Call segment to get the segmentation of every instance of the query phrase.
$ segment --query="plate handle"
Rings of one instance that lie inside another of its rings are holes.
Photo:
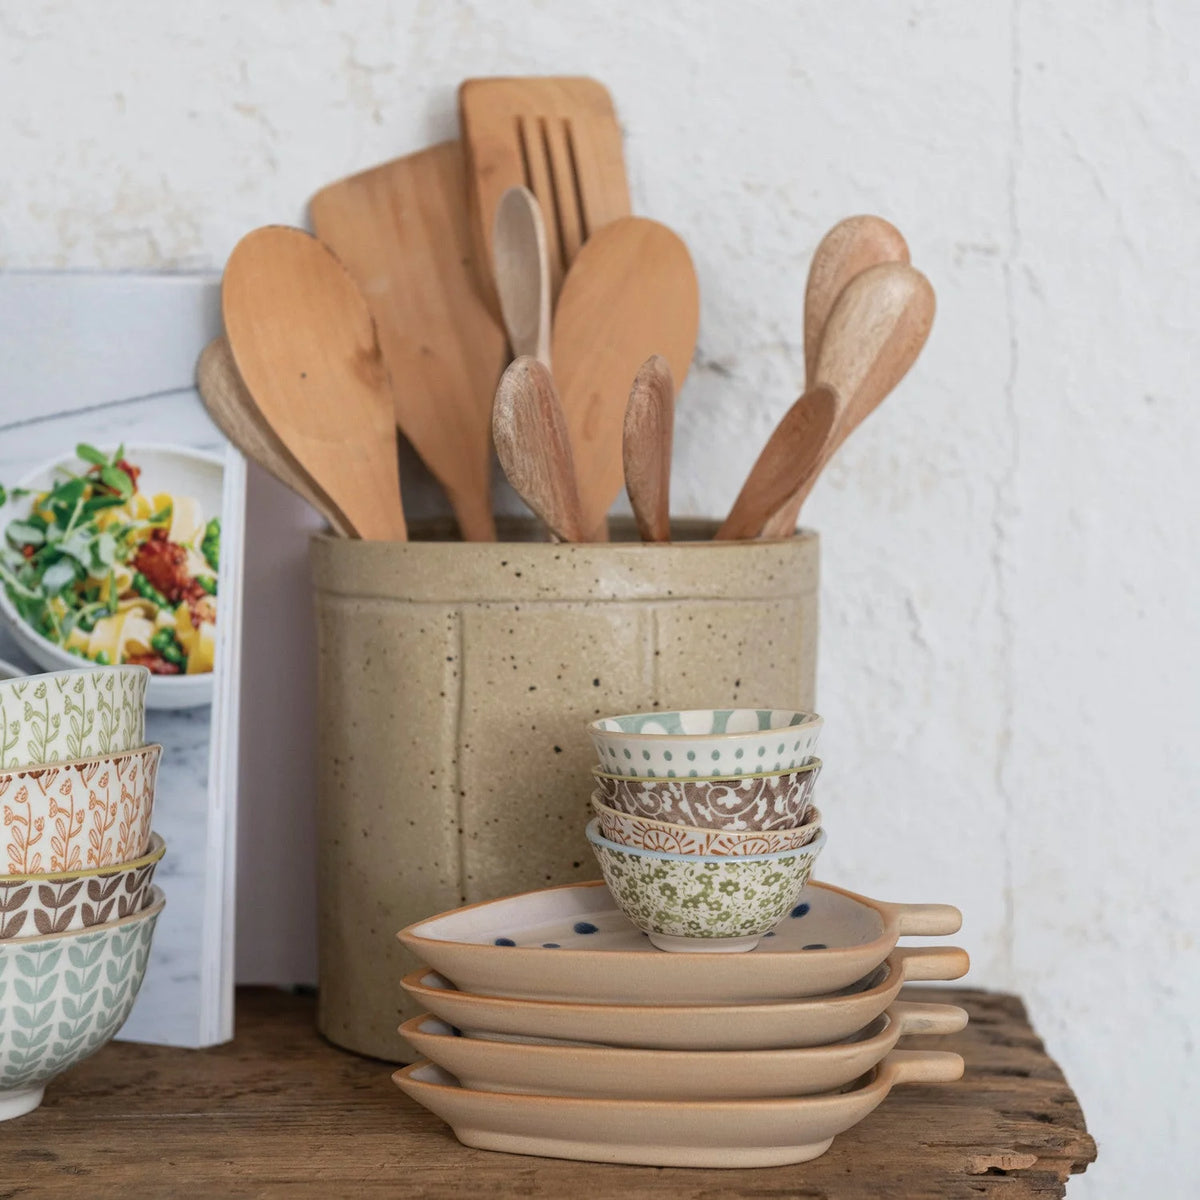
[[[958,933],[962,925],[962,912],[952,905],[928,903],[912,903],[908,904],[887,904],[883,906],[896,921],[899,935],[936,936]]]
[[[905,981],[947,981],[961,978],[969,971],[970,961],[968,953],[959,947],[932,946],[898,947],[892,954],[899,959],[900,967]]]
[[[921,1034],[938,1035],[953,1034],[965,1028],[969,1019],[967,1011],[957,1006],[948,1004],[902,1001],[896,1001],[889,1007],[888,1014],[896,1020],[900,1035]]]
[[[889,1089],[896,1084],[913,1083],[938,1083],[955,1081],[961,1078],[964,1070],[964,1059],[957,1053],[946,1051],[922,1050],[893,1050],[885,1059],[880,1068],[880,1077]]]

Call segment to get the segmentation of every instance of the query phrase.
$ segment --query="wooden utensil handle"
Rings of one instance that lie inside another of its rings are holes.
[[[943,1035],[958,1032],[966,1027],[969,1017],[965,1010],[957,1006],[946,1004],[903,1001],[896,1001],[889,1007],[888,1013],[897,1023],[901,1035],[919,1034]]]
[[[940,947],[917,946],[913,947],[899,947],[893,951],[893,957],[898,958],[905,981],[945,981],[960,978],[969,971],[970,961],[968,953],[960,947]]]
[[[880,1068],[880,1078],[890,1087],[898,1084],[951,1082],[961,1078],[964,1070],[964,1061],[961,1055],[947,1051],[921,1050],[893,1050],[885,1059]]]
[[[962,925],[962,914],[956,907],[944,904],[922,903],[886,905],[894,914],[900,935],[934,936],[958,933]]]

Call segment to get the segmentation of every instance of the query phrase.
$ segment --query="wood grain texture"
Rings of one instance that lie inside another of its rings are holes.
[[[91,1195],[136,1195],[143,1200],[188,1195],[264,1200],[342,1196],[450,1200],[468,1189],[481,1195],[551,1200],[578,1194],[601,1200],[639,1196],[697,1200],[732,1200],[736,1197],[803,1197],[807,1200],[1027,1200],[1063,1196],[1067,1178],[1095,1161],[1096,1148],[1072,1091],[1029,1025],[1021,1001],[1013,996],[950,988],[910,989],[906,998],[959,1004],[968,1009],[972,1023],[960,1034],[904,1040],[911,1047],[957,1051],[966,1058],[966,1076],[955,1084],[899,1088],[879,1109],[814,1162],[791,1167],[729,1171],[610,1166],[473,1151],[460,1145],[441,1122],[402,1095],[391,1082],[389,1065],[336,1050],[314,1033],[315,1001],[267,989],[239,990],[236,1041],[210,1050],[191,1052],[134,1044],[112,1044],[49,1088],[44,1107],[21,1119],[0,1125],[0,1159],[22,1200],[78,1197],[82,1179]]]
[[[209,343],[201,353],[196,370],[197,385],[206,409],[216,425],[239,451],[304,499],[342,536],[357,536],[353,527],[329,497],[325,495],[262,420],[239,374],[226,338],[222,334]]]
[[[400,495],[397,450],[386,372],[369,310],[356,284],[329,248],[302,230],[268,225],[243,237],[230,256],[222,282],[222,312],[235,365],[261,418],[362,538],[404,541],[406,529]]]
[[[543,217],[537,199],[527,187],[514,187],[505,192],[497,209],[493,239],[494,277],[505,327],[513,357],[531,356],[550,368],[551,293],[549,261]]]
[[[491,264],[494,219],[501,196],[512,186],[527,186],[537,198],[545,219],[553,295],[557,295],[565,272],[585,242],[609,222],[631,212],[619,125],[609,92],[598,81],[581,77],[499,77],[466,80],[459,88],[459,113],[470,181],[470,208],[480,260]]]
[[[622,426],[630,388],[642,364],[655,353],[667,359],[677,391],[685,380],[694,351],[699,317],[699,290],[693,263],[685,245],[668,227],[642,217],[624,217],[609,224],[585,244],[567,275],[554,315],[552,350],[556,379],[570,436],[585,524],[590,531],[603,529],[608,510],[623,484]]]
[[[390,378],[396,423],[448,495],[465,540],[495,540],[491,503],[491,407],[496,385],[507,360],[504,330],[483,299],[482,280],[468,216],[465,167],[460,143],[446,142],[334,183],[315,194],[309,207],[315,233],[334,250],[361,288],[373,316]]]
[[[654,355],[643,364],[634,380],[624,416],[622,450],[626,487],[640,536],[647,542],[667,542],[670,538],[669,502],[671,461],[673,445],[675,390],[669,362],[660,355]]]
[[[906,241],[896,227],[881,217],[863,214],[847,218],[834,225],[821,240],[813,254],[806,287],[804,314],[804,345],[807,388],[814,385],[817,358],[823,331],[836,300],[851,280],[869,267],[885,262],[910,263],[910,254]]]
[[[577,542],[586,540],[569,437],[560,402],[549,370],[537,360],[527,356],[516,359],[505,372],[497,389],[493,417],[493,435],[500,463],[514,489],[560,541]]]

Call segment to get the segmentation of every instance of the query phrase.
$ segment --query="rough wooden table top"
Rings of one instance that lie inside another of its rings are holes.
[[[541,1159],[466,1149],[445,1125],[401,1094],[390,1081],[391,1066],[334,1049],[314,1033],[314,1000],[267,989],[243,989],[238,993],[236,1041],[208,1051],[179,1051],[134,1044],[113,1044],[49,1087],[43,1108],[0,1126],[0,1198],[104,1196],[154,1197],[449,1198],[471,1192],[490,1197],[605,1200],[635,1196],[707,1200],[736,1197],[823,1200],[1061,1197],[1069,1174],[1082,1171],[1097,1155],[1077,1100],[1034,1033],[1018,997],[963,989],[920,989],[919,998],[959,1003],[971,1012],[971,1024],[961,1035],[919,1039],[920,1046],[955,1049],[967,1059],[965,1079],[950,1085],[900,1088],[860,1126],[837,1138],[824,1157],[798,1166],[733,1171],[643,1168]]]

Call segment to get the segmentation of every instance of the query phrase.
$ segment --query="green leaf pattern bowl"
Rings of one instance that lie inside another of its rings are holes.
[[[20,1116],[40,1105],[46,1083],[91,1055],[112,1039],[131,1012],[146,970],[155,925],[164,903],[162,893],[155,887],[151,905],[135,915],[84,931],[0,942],[0,1121]]]
[[[144,743],[145,696],[150,672],[143,666],[120,666],[55,672],[0,681],[0,769],[7,770],[122,753],[138,748]]]
[[[749,951],[796,906],[826,839],[823,833],[804,848],[773,854],[749,856],[702,856],[666,853],[619,845],[602,836],[597,818],[588,824],[587,834],[609,889],[624,915],[662,951]]]

